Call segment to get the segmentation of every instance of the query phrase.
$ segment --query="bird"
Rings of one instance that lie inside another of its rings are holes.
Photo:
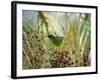
[[[61,44],[63,40],[63,37],[55,36],[53,34],[49,34],[48,37],[54,46],[55,45],[57,47],[59,47]]]

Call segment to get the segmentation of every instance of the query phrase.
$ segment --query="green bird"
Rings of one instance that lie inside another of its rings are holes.
[[[63,37],[61,37],[55,36],[51,34],[49,35],[48,36],[49,40],[50,39],[53,44],[54,45],[58,47],[60,46],[63,40]]]

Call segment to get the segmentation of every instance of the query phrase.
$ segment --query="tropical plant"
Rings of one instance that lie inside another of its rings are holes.
[[[32,19],[29,20],[23,16],[23,54],[23,69],[27,69],[42,68],[46,68],[63,67],[81,66],[88,66],[90,65],[90,61],[91,37],[91,26],[90,24],[91,18],[90,14],[84,13],[72,13],[52,12],[38,11],[34,11],[34,13]]]

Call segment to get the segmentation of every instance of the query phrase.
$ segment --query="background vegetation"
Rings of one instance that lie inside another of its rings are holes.
[[[90,66],[91,64],[91,57],[90,53],[91,49],[91,15],[86,13],[75,13],[65,12],[67,13],[59,12],[51,12],[37,11],[33,11],[23,10],[23,20],[22,18],[23,26],[22,24],[23,28],[23,62],[22,67],[23,65],[23,69],[31,69],[48,68],[52,68],[69,67],[73,67]],[[25,16],[25,13],[29,13],[27,14]]]

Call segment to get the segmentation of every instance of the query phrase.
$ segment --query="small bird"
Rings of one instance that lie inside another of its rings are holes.
[[[58,47],[60,46],[62,41],[63,41],[63,37],[53,36],[55,35],[51,34],[49,35],[48,36],[49,40],[50,39],[53,44],[54,45]]]

